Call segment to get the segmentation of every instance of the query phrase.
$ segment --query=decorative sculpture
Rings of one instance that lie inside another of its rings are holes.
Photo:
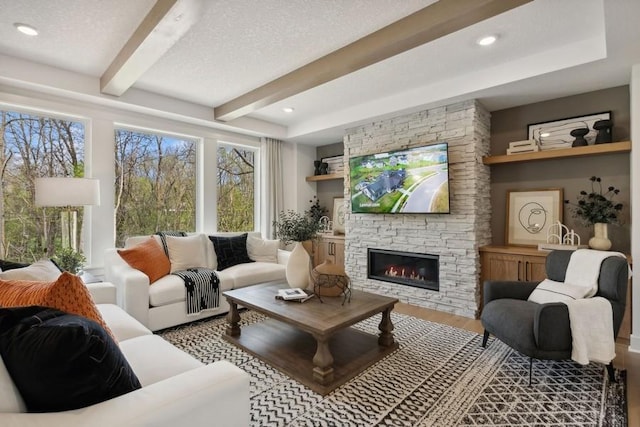
[[[558,221],[549,227],[547,234],[546,243],[538,243],[538,250],[574,250],[580,248],[585,248],[586,246],[581,244],[580,236],[572,229],[570,229],[559,221]]]

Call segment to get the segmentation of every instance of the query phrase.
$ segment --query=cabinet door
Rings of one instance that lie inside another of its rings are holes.
[[[344,266],[345,260],[345,244],[343,239],[337,239],[332,243],[334,243],[333,250],[334,263],[340,265]]]
[[[513,281],[522,280],[523,274],[523,257],[520,255],[514,255],[484,252],[482,267],[483,272],[482,275],[483,280]]]
[[[528,256],[523,256],[524,268],[524,276],[523,281],[529,281],[538,282],[544,280],[546,277],[546,257]]]

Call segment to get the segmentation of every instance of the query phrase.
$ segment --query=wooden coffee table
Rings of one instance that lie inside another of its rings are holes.
[[[223,292],[230,305],[226,334],[223,338],[282,371],[322,395],[327,394],[396,349],[398,345],[392,334],[393,326],[389,315],[398,299],[353,290],[350,302],[343,303],[343,297],[323,297],[321,302],[317,296],[303,303],[275,299],[278,289],[289,287],[286,283],[270,283]],[[268,320],[240,328],[238,306],[243,306],[268,316]],[[360,321],[368,318],[381,312],[378,337],[350,327]]]

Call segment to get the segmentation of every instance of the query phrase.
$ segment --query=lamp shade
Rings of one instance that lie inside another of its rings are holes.
[[[100,205],[100,199],[99,180],[86,178],[52,177],[36,178],[35,183],[35,205],[40,207],[67,206],[77,206]]]

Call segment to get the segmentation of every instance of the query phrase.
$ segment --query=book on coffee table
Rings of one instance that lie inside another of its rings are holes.
[[[282,289],[278,290],[278,294],[276,295],[276,299],[280,299],[288,301],[293,301],[302,302],[306,301],[314,296],[314,294],[308,294],[300,288],[293,288],[291,289]]]

